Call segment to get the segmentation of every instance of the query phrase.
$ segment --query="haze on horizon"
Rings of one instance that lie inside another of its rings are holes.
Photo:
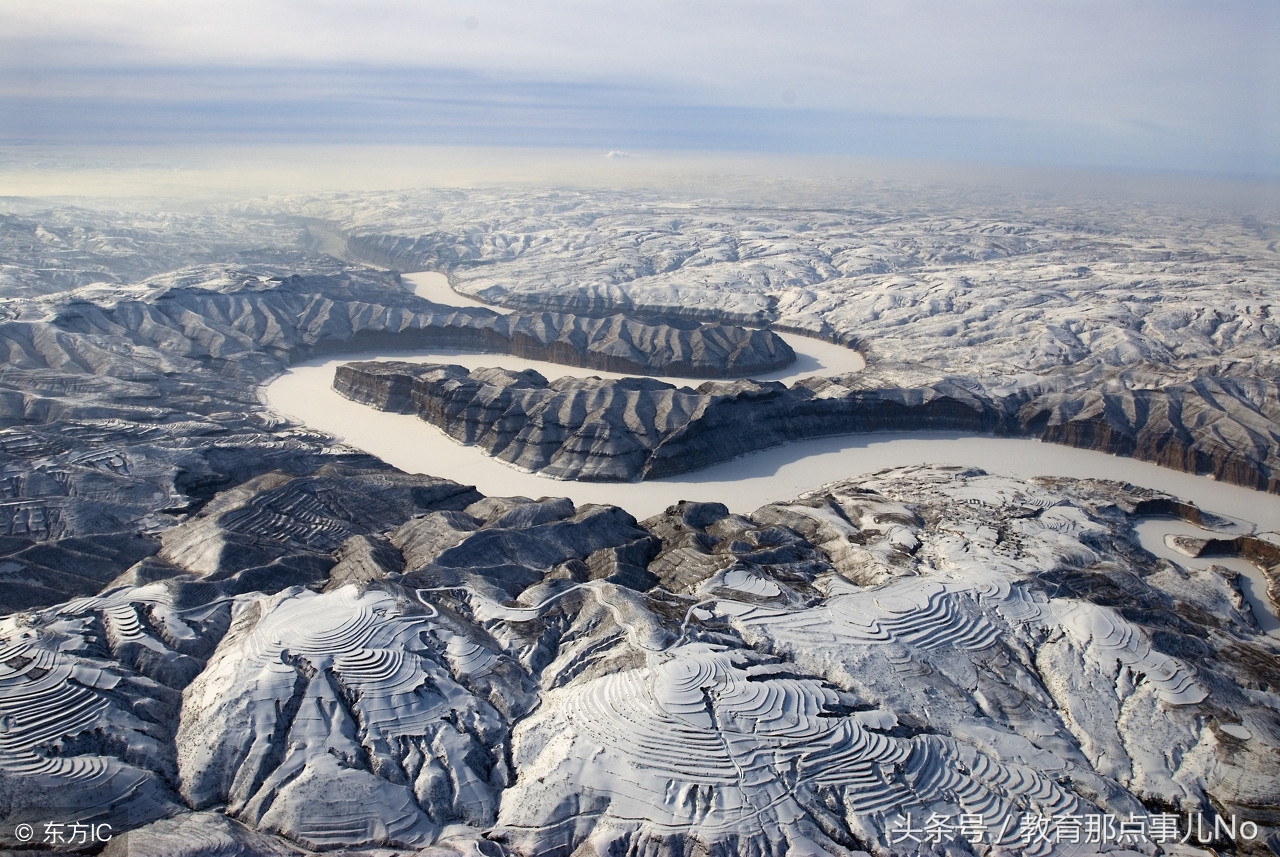
[[[9,0],[0,10],[0,127],[4,169],[64,163],[84,151],[221,151],[310,147],[449,147],[454,151],[540,151],[725,153],[735,157],[844,158],[1077,169],[1164,171],[1216,176],[1280,178],[1280,7],[1266,0],[1134,2],[984,0],[961,4],[906,0],[791,2],[516,3],[509,0],[427,4],[382,0],[357,5],[284,0],[183,3]]]

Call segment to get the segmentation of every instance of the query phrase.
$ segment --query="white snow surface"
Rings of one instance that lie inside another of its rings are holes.
[[[1080,853],[1074,845],[1020,844],[1008,818],[1108,812],[1120,818],[1157,808],[1280,807],[1280,690],[1271,679],[1279,646],[1233,571],[1168,550],[1166,535],[1189,530],[1165,520],[1135,532],[1116,506],[1116,484],[1027,479],[1034,476],[1101,477],[1157,488],[1243,522],[1225,533],[1280,530],[1278,498],[1096,453],[1023,441],[941,435],[834,438],[767,451],[684,478],[631,485],[569,485],[522,473],[455,444],[415,418],[374,412],[331,394],[332,369],[299,366],[264,393],[278,410],[407,470],[454,478],[493,496],[570,494],[577,503],[611,502],[645,518],[682,499],[709,500],[814,534],[812,581],[776,564],[722,566],[690,591],[646,595],[600,579],[572,585],[548,572],[545,597],[503,604],[465,587],[405,592],[388,583],[236,595],[193,612],[176,609],[165,585],[118,586],[98,596],[0,619],[0,777],[12,806],[70,823],[126,810],[137,822],[218,811],[309,848],[410,853],[490,834],[516,854],[642,852],[669,841],[743,855],[971,852],[891,841],[894,818],[974,813],[986,820],[991,854]],[[248,208],[330,220],[357,237],[446,235],[452,287],[507,307],[582,296],[648,308],[762,317],[828,337],[855,337],[885,378],[952,374],[988,389],[1016,389],[1065,368],[1142,367],[1157,385],[1207,372],[1274,372],[1280,345],[1274,227],[1256,218],[1155,204],[1079,207],[1021,198],[985,205],[887,204],[874,186],[856,186],[841,205],[735,204],[620,193],[470,191],[265,201]],[[84,229],[72,213],[31,237],[32,255],[0,270],[0,283],[32,305],[55,290],[34,263],[83,253],[136,256],[142,272],[155,235],[191,236],[209,223],[157,221],[129,236]],[[142,294],[144,286],[80,278],[58,285],[101,298]],[[427,298],[447,297],[440,276],[409,280]],[[180,652],[219,638],[206,664]],[[515,699],[531,703],[509,724],[499,708]],[[1151,845],[1120,845],[1110,853],[1155,853]],[[139,662],[184,692],[143,676]]]
[[[980,815],[988,845],[1022,854],[1076,853],[1067,845],[1019,842],[1019,818],[1146,813],[1142,802],[1195,807],[1210,794],[1248,807],[1278,798],[1276,691],[1239,685],[1229,666],[1171,650],[1159,617],[1145,624],[1067,584],[1073,579],[1122,580],[1145,567],[1143,605],[1177,597],[1180,611],[1219,609],[1223,578],[1209,568],[1198,583],[1167,563],[1142,567],[1109,483],[1037,484],[960,468],[911,466],[839,483],[754,513],[761,522],[787,521],[823,548],[812,584],[746,561],[711,575],[696,591],[651,597],[600,579],[557,588],[545,597],[504,604],[466,586],[410,591],[347,584],[319,594],[296,586],[272,595],[249,593],[184,612],[173,608],[165,584],[130,587],[0,622],[1,769],[75,797],[64,813],[90,813],[124,789],[152,819],[178,812],[145,772],[107,753],[44,757],[37,748],[101,730],[154,759],[167,753],[119,695],[141,679],[125,665],[90,655],[100,627],[114,653],[138,646],[165,660],[208,621],[230,624],[212,656],[182,695],[174,762],[182,797],[198,810],[219,806],[249,828],[321,850],[376,843],[405,852],[486,832],[520,856],[678,840],[748,855],[859,852],[831,836],[839,827],[886,855],[918,852],[892,836],[901,817]],[[1200,630],[1211,649],[1274,658],[1275,642],[1252,629],[1237,608]],[[509,727],[496,706],[530,693],[538,699]]]
[[[823,521],[833,510],[846,521],[906,520],[895,498],[930,509],[930,525],[900,523],[917,538],[916,550],[846,554],[827,585],[827,597],[809,606],[761,603],[758,590],[735,595],[722,584],[694,615],[703,624],[727,623],[752,647],[748,651],[680,640],[660,651],[645,650],[643,664],[543,692],[544,705],[515,728],[513,754],[519,780],[504,793],[496,830],[525,854],[564,848],[584,835],[601,853],[611,844],[669,840],[736,841],[741,853],[849,853],[826,836],[817,820],[828,811],[887,854],[912,850],[890,838],[894,818],[967,813],[987,819],[989,840],[1021,848],[1003,821],[1033,813],[1056,819],[1082,814],[1143,812],[1132,794],[1178,806],[1192,799],[1205,781],[1195,770],[1214,754],[1218,731],[1237,738],[1273,718],[1256,708],[1209,727],[1199,713],[1213,707],[1194,667],[1153,647],[1150,634],[1112,608],[1045,590],[1037,578],[1051,568],[1107,560],[1098,547],[1108,530],[1082,508],[1054,492],[1016,480],[937,468],[910,468],[823,489],[834,505],[819,506],[805,498],[784,508]],[[874,576],[877,565],[890,577],[881,585],[851,586],[849,578]],[[929,725],[919,733],[894,731],[904,719]],[[848,717],[829,713],[853,702],[868,710]],[[1068,853],[1043,842],[1023,853]],[[1047,516],[1011,516],[1016,509],[1057,512]]]
[[[1069,364],[1164,367],[1185,380],[1208,365],[1225,366],[1244,360],[1273,367],[1280,351],[1280,329],[1272,309],[1280,304],[1274,222],[1267,216],[1187,203],[1095,200],[956,192],[954,188],[846,181],[791,196],[763,191],[753,203],[632,191],[505,191],[500,189],[410,194],[292,197],[243,207],[252,213],[302,212],[332,220],[356,235],[447,237],[448,253],[462,264],[449,275],[454,290],[505,307],[571,295],[645,307],[704,311],[709,317],[767,315],[778,323],[828,336],[857,338],[874,363],[928,367],[932,372],[981,375],[988,386],[1006,385]]]
[[[470,769],[467,762],[502,727],[494,710],[456,683],[450,664],[468,671],[484,666],[464,638],[420,615],[406,615],[393,596],[346,586],[324,595],[292,589],[275,596],[248,597],[236,603],[232,628],[202,674],[184,693],[183,716],[176,738],[183,795],[195,806],[226,801],[227,811],[260,829],[281,833],[312,848],[331,848],[354,842],[384,842],[407,846],[428,845],[441,835],[442,823],[427,811],[438,803],[475,824],[485,824],[493,815],[492,794],[485,777]],[[414,777],[397,782],[374,773],[390,766],[413,769]],[[269,757],[284,751],[285,757],[264,780],[255,775]],[[434,631],[445,640],[443,654],[427,643]]]

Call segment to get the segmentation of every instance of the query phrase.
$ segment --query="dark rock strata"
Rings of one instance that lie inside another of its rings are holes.
[[[1206,376],[1187,383],[1164,385],[1157,389],[1131,388],[1125,377],[1118,377],[1094,390],[1009,397],[1003,404],[1018,432],[1052,442],[1136,458],[1181,471],[1209,475],[1221,481],[1272,492],[1280,492],[1280,385],[1271,380]]]
[[[492,455],[523,468],[563,479],[618,481],[661,477],[691,471],[747,453],[796,440],[848,433],[894,430],[951,430],[1026,437],[1137,458],[1186,472],[1208,474],[1222,481],[1274,492],[1280,490],[1280,414],[1275,383],[1211,377],[1155,390],[1130,388],[1121,377],[1085,394],[1031,389],[1000,397],[949,380],[913,387],[882,385],[874,376],[840,380],[812,378],[791,385],[740,381],[679,388],[651,379],[610,380],[569,378],[550,381],[534,371],[468,370],[455,366],[365,362],[340,366],[333,386],[344,396],[383,410],[417,414],[463,443],[476,444]]]
[[[515,317],[441,307],[409,293],[395,275],[310,256],[285,257],[309,273],[266,264],[191,267],[133,286],[76,292],[40,301],[9,300],[0,316],[0,569],[0,598],[9,609],[25,609],[95,592],[163,548],[155,533],[198,512],[220,489],[256,480],[305,476],[330,463],[368,467],[369,458],[331,449],[331,438],[284,421],[259,400],[256,388],[301,358],[348,349],[456,346],[478,347],[629,372],[716,374],[776,367],[793,359],[786,343],[769,333],[715,325],[670,327],[622,319],[581,319],[552,313]],[[257,555],[266,576],[289,567],[308,580],[317,573],[308,548],[270,555],[277,550],[248,533],[229,539],[226,550]]]
[[[626,317],[590,318],[552,312],[504,315],[484,309],[443,307],[391,287],[387,282],[358,282],[345,272],[331,276],[289,277],[265,282],[253,278],[225,291],[178,288],[144,300],[121,300],[109,308],[78,300],[60,311],[53,324],[61,331],[123,337],[137,344],[177,347],[189,357],[261,360],[267,356],[291,361],[315,354],[357,348],[461,347],[500,352],[557,363],[618,372],[704,378],[764,373],[790,365],[796,357],[790,347],[773,332],[719,324],[673,326]]]
[[[386,411],[416,413],[463,443],[477,444],[492,455],[526,469],[563,479],[613,481],[661,477],[695,470],[739,455],[805,437],[883,430],[956,429],[979,432],[998,430],[1001,416],[988,405],[958,386],[945,383],[922,389],[847,390],[819,377],[788,386],[775,382],[707,382],[695,389],[639,378],[614,382],[591,378],[563,378],[550,382],[535,371],[513,372],[497,369],[466,370],[462,367],[385,362],[361,362],[338,367],[334,388],[346,397]],[[840,396],[829,396],[831,389],[844,390]]]

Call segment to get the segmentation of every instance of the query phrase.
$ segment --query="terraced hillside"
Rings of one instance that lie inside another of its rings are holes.
[[[915,466],[860,476],[836,471],[823,489],[751,510],[684,501],[642,521],[616,505],[492,495],[428,474],[406,473],[269,410],[259,386],[306,356],[426,344],[480,346],[603,367],[709,375],[787,362],[788,349],[762,322],[860,346],[869,358],[866,372],[793,384],[709,381],[699,392],[650,380],[562,383],[508,370],[349,368],[348,392],[388,408],[435,406],[439,423],[516,463],[585,479],[680,472],[822,426],[839,413],[873,428],[926,413],[1148,459],[1274,490],[1277,456],[1274,225],[1266,219],[1149,206],[1065,207],[881,196],[843,205],[676,200],[645,192],[480,192],[277,199],[173,218],[26,205],[0,223],[0,596],[10,612],[0,617],[0,848],[79,849],[44,837],[78,828],[111,834],[78,850],[118,857],[190,855],[761,855],[1171,853],[1190,846],[1246,855],[1280,850],[1280,646],[1258,619],[1280,604],[1280,557],[1269,521],[1225,521],[1178,498],[1126,484],[1068,479],[1017,480],[959,467]],[[514,315],[437,305],[415,296],[396,271],[429,266],[480,298],[525,309]],[[1197,525],[1203,537],[1144,543],[1136,529],[1162,517]],[[1214,841],[1215,818],[1235,825]]]
[[[269,853],[382,848],[385,852],[571,854],[583,849],[726,854],[903,852],[903,819],[966,817],[982,844],[1021,853],[1060,853],[1054,833],[1032,840],[1025,819],[1145,818],[1175,811],[1236,813],[1271,835],[1280,735],[1272,648],[1226,576],[1154,563],[1132,542],[1132,521],[1152,495],[1102,483],[1030,484],[953,468],[908,468],[842,483],[741,517],[713,504],[683,504],[642,523],[611,507],[576,507],[566,501],[485,498],[419,477],[415,512],[398,525],[341,538],[311,498],[352,491],[351,471],[260,481],[214,496],[203,516],[177,528],[165,544],[235,543],[252,508],[257,532],[333,546],[306,586],[246,559],[210,565],[203,554],[178,548],[143,562],[102,595],[4,618],[0,779],[9,824],[90,821],[130,833],[106,853],[166,854],[177,836]],[[953,831],[950,846],[977,847]],[[271,521],[264,509],[295,510]]]

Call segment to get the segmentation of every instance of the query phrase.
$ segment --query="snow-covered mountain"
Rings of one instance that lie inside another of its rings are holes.
[[[825,488],[741,514],[720,503],[681,503],[642,521],[617,506],[483,495],[470,486],[397,469],[270,410],[258,388],[307,356],[446,342],[594,367],[716,373],[787,361],[768,324],[858,348],[868,359],[864,372],[781,384],[715,381],[678,390],[655,380],[549,382],[528,372],[356,363],[338,380],[349,396],[424,416],[523,467],[557,460],[598,478],[603,463],[660,460],[671,473],[804,436],[933,420],[1133,455],[1276,492],[1280,463],[1277,219],[1161,204],[1075,204],[852,184],[765,204],[646,191],[488,190],[280,197],[195,214],[161,215],[23,205],[0,220],[0,597],[0,843],[117,855],[567,855],[1050,854],[1280,850],[1280,644],[1264,620],[1280,601],[1280,554],[1272,495],[1259,494],[1257,520],[1227,520],[1180,498],[1122,483],[1067,479],[1018,480],[959,467],[915,466],[867,474],[833,472]],[[397,272],[441,270],[456,289],[516,313],[442,306],[419,297]],[[1155,521],[1201,528],[1150,549],[1137,530]]]

